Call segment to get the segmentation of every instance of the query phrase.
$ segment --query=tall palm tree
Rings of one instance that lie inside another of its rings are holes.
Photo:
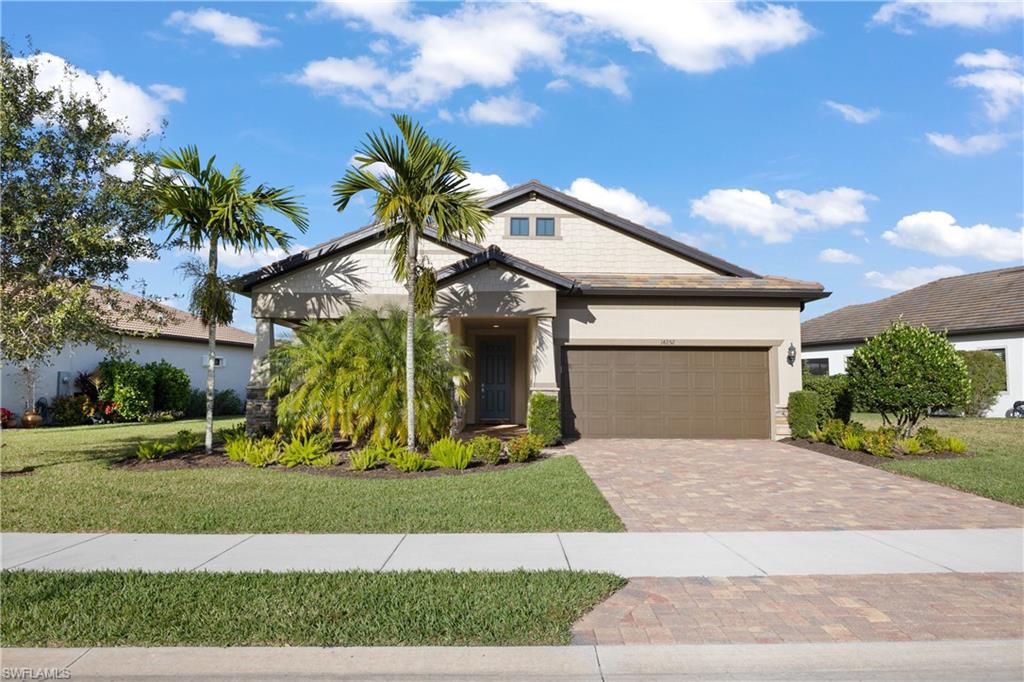
[[[448,142],[428,136],[422,126],[405,115],[394,114],[392,118],[399,131],[399,135],[389,135],[383,129],[368,134],[342,179],[334,184],[335,207],[342,212],[355,195],[363,191],[370,191],[376,194],[373,210],[374,217],[391,243],[391,258],[396,280],[405,281],[407,292],[406,323],[406,368],[405,394],[407,434],[407,448],[415,449],[415,377],[413,340],[417,307],[417,274],[424,268],[418,262],[418,243],[428,228],[432,228],[441,242],[452,239],[480,240],[484,234],[484,225],[489,216],[481,201],[481,192],[470,188],[466,176],[470,166],[461,152]]]
[[[262,184],[248,190],[249,177],[235,164],[226,175],[214,167],[215,155],[202,164],[197,146],[188,146],[162,155],[158,164],[167,173],[154,173],[148,184],[157,204],[159,214],[169,227],[168,241],[196,252],[208,247],[208,258],[205,273],[193,266],[188,270],[197,277],[191,293],[190,310],[208,326],[208,345],[206,427],[205,447],[208,453],[212,448],[216,334],[217,325],[231,324],[235,308],[227,281],[218,275],[218,248],[223,245],[238,251],[288,247],[291,239],[288,233],[263,221],[265,211],[276,212],[289,220],[300,231],[304,233],[308,226],[307,211],[290,192],[290,188],[274,188]]]

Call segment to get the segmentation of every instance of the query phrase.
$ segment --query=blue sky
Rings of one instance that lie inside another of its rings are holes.
[[[3,3],[3,35],[20,51],[27,35],[53,65],[63,59],[81,72],[78,88],[97,75],[108,91],[107,106],[139,132],[167,120],[160,148],[194,143],[225,165],[240,163],[257,181],[294,187],[310,210],[312,228],[295,242],[310,246],[366,223],[365,204],[339,215],[331,206],[330,185],[340,177],[365,131],[388,124],[387,113],[405,110],[468,154],[479,185],[494,189],[535,178],[756,271],[820,281],[834,294],[807,307],[806,316],[878,298],[938,276],[1018,265],[1024,260],[1024,173],[1022,161],[1022,6],[1018,3],[627,4],[555,0],[541,4],[453,3]],[[174,270],[181,255],[167,252],[158,263],[136,264],[132,272],[153,294],[172,298],[186,289]],[[227,257],[228,267],[241,272],[272,259],[261,254]],[[242,300],[237,324],[252,327]]]

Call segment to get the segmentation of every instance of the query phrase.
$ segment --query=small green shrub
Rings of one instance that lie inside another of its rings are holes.
[[[277,461],[280,464],[289,468],[300,465],[309,466],[329,466],[333,461],[330,455],[330,449],[333,441],[329,434],[322,432],[318,432],[302,437],[294,437],[283,446]]]
[[[910,437],[898,441],[896,445],[900,452],[906,455],[916,455],[921,454],[926,451],[925,446],[915,437]]]
[[[116,415],[124,420],[136,421],[146,414],[153,411],[153,374],[146,368],[131,360],[108,358],[99,364],[98,370],[100,379],[99,394],[103,402],[116,405]]]
[[[895,435],[892,430],[884,429],[880,429],[876,431],[869,431],[863,436],[861,446],[864,451],[875,456],[886,457],[892,457],[894,444],[896,440]]]
[[[89,423],[95,411],[95,406],[86,395],[68,395],[57,397],[54,401],[52,406],[53,422],[59,426],[71,426]]]
[[[213,410],[215,416],[239,416],[244,414],[245,410],[244,402],[233,389],[228,389],[221,391],[215,391]],[[205,413],[205,402],[204,404],[204,415]]]
[[[182,413],[178,412],[174,412],[166,410],[156,411],[143,414],[139,416],[138,421],[142,423],[164,423],[174,421],[182,417]]]
[[[139,443],[136,450],[136,455],[138,459],[147,461],[156,460],[161,460],[174,449],[171,445],[158,441],[148,441]]]
[[[243,437],[233,439],[226,444],[225,451],[228,458],[234,461],[243,462],[254,467],[261,468],[272,464],[277,460],[279,449],[279,442],[273,437],[251,438]]]
[[[863,437],[862,435],[854,433],[845,433],[842,438],[839,446],[846,450],[857,451],[861,449]]]
[[[153,409],[157,411],[167,411],[184,413],[188,407],[191,384],[189,376],[185,371],[161,359],[161,361],[150,363],[144,367],[153,376]]]
[[[945,446],[945,439],[940,435],[936,429],[929,427],[920,427],[915,434],[916,439],[928,450],[933,451],[941,451]]]
[[[792,437],[797,438],[806,438],[818,427],[818,417],[819,397],[817,393],[802,390],[789,393],[788,402],[788,421]]]
[[[826,435],[825,431],[821,428],[817,428],[807,434],[806,438],[814,442],[826,442]]]
[[[506,445],[508,454],[509,461],[515,463],[525,462],[539,455],[544,446],[543,440],[535,434],[527,434],[509,440]]]
[[[185,417],[192,419],[201,418],[205,417],[206,409],[206,395],[204,390],[196,389],[192,389],[189,393],[188,399],[185,410]]]
[[[390,463],[397,470],[408,473],[423,471],[436,468],[436,464],[419,453],[404,449],[388,458]]]
[[[841,445],[842,438],[846,435],[847,431],[846,424],[839,419],[829,419],[820,429],[824,441],[832,445],[837,446]]]
[[[385,459],[381,454],[379,446],[375,445],[370,445],[358,451],[352,452],[350,456],[349,469],[353,471],[367,471],[377,467]]]
[[[993,351],[978,350],[980,351],[960,351],[959,353],[965,364],[970,381],[970,391],[962,406],[965,416],[983,417],[997,401],[999,392],[1007,389],[1006,363]]]
[[[246,435],[245,423],[240,423],[230,427],[226,427],[216,430],[215,434],[215,438],[220,441],[227,443],[239,438],[244,438]]]
[[[439,467],[459,470],[463,470],[467,468],[472,459],[472,455],[468,446],[464,443],[449,436],[435,442],[429,447],[430,459]]]
[[[530,434],[539,436],[545,446],[555,445],[561,438],[561,426],[558,397],[542,393],[533,393],[530,397],[529,401],[527,419],[527,428]]]
[[[817,394],[819,398],[817,416],[819,426],[833,419],[848,423],[853,407],[853,398],[846,375],[841,374],[833,375],[816,375],[804,374],[803,379],[803,390],[811,391]]]
[[[946,438],[944,443],[943,448],[946,451],[957,454],[964,454],[967,450],[967,446],[966,442],[959,438],[953,436]]]
[[[485,435],[480,435],[473,438],[469,443],[469,447],[472,457],[485,464],[496,465],[500,462],[502,451],[501,441],[497,438]]]
[[[407,451],[407,447],[397,438],[392,438],[388,437],[375,441],[374,444],[377,448],[381,459],[387,461],[391,461],[395,456],[400,456]]]
[[[194,449],[203,443],[203,438],[198,434],[186,429],[177,432],[173,444],[173,449],[178,452],[186,452]]]

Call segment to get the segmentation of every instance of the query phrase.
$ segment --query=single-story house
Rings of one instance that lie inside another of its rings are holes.
[[[799,317],[805,303],[828,296],[819,283],[759,275],[584,202],[537,181],[527,182],[485,200],[492,215],[481,243],[442,241],[429,232],[420,249],[437,272],[438,296],[434,315],[470,352],[469,402],[463,406],[462,424],[525,423],[529,395],[538,392],[559,396],[565,433],[587,437],[629,437],[780,438],[788,433],[785,411],[789,393],[801,387]],[[251,297],[257,337],[247,403],[248,424],[255,428],[273,417],[273,406],[265,398],[267,367],[263,359],[273,342],[273,324],[293,326],[307,319],[340,318],[355,306],[405,305],[404,286],[393,278],[387,243],[379,226],[371,224],[241,277],[238,290]]]
[[[1024,398],[1024,267],[1013,267],[943,278],[871,303],[847,306],[802,323],[803,365],[812,374],[839,374],[845,372],[846,360],[860,343],[883,330],[893,321],[901,317],[910,324],[927,326],[933,330],[946,332],[951,343],[959,350],[990,350],[1003,359],[1006,367],[1006,385],[987,417],[1003,417],[1015,402]]]
[[[111,323],[120,334],[119,343],[127,358],[143,364],[163,360],[188,372],[193,388],[204,389],[206,385],[208,331],[200,319],[186,312],[167,305],[158,305],[156,318],[151,320],[117,319]],[[43,398],[51,404],[55,397],[75,393],[74,380],[80,372],[92,372],[109,353],[92,345],[69,345],[51,358],[51,363],[40,368],[35,393],[36,400]],[[233,389],[240,397],[244,396],[249,377],[255,336],[235,327],[221,326],[217,332],[217,359],[216,382],[218,390]],[[17,414],[25,411],[28,395],[20,368],[4,362],[2,373],[2,406]],[[128,309],[142,299],[121,290],[118,294]]]

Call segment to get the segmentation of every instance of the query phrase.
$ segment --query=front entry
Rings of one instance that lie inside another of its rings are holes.
[[[479,339],[478,350],[478,369],[479,397],[478,420],[489,422],[512,422],[513,347],[513,338],[487,338]]]

